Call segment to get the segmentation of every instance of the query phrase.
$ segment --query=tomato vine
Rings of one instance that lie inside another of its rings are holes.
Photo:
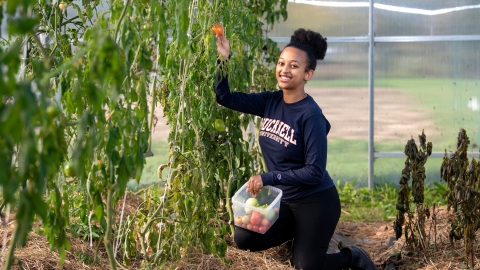
[[[1,210],[10,205],[15,209],[16,226],[5,267],[9,269],[14,261],[14,250],[17,244],[24,244],[36,217],[42,224],[43,231],[52,248],[58,249],[62,259],[70,246],[67,232],[73,228],[87,228],[90,240],[94,234],[101,238],[107,251],[112,269],[116,269],[118,254],[113,231],[119,231],[116,241],[123,243],[121,251],[126,265],[135,254],[135,241],[140,240],[140,250],[150,264],[179,258],[181,249],[194,243],[205,252],[223,255],[227,249],[224,237],[232,224],[228,209],[230,195],[253,173],[261,171],[261,157],[254,139],[245,137],[245,130],[258,119],[231,111],[216,104],[213,89],[217,72],[215,38],[211,30],[214,23],[221,23],[231,42],[233,54],[228,68],[232,88],[242,91],[264,91],[274,89],[276,84],[271,64],[279,53],[276,44],[264,36],[264,31],[282,16],[286,18],[286,0],[226,1],[189,1],[112,0],[105,9],[99,1],[65,2],[7,0],[1,7],[0,14],[7,16],[8,38],[0,41],[0,165],[0,183],[3,193]],[[127,182],[132,179],[139,181],[146,157],[152,155],[150,132],[157,99],[163,107],[172,131],[169,136],[170,160],[166,193],[158,200],[152,198],[143,205],[149,209],[148,213],[130,217],[118,225],[114,206],[124,197]]]
[[[216,50],[215,35],[211,30],[214,25],[221,24],[225,35],[229,38],[233,52],[228,67],[231,88],[241,92],[275,90],[276,83],[272,66],[279,52],[276,45],[262,34],[268,27],[258,17],[264,15],[267,19],[276,14],[284,14],[286,6],[280,6],[279,10],[269,9],[280,1],[255,1],[246,3],[241,1],[196,1],[190,2],[189,10],[193,10],[187,31],[191,38],[186,44],[172,42],[168,48],[166,71],[160,96],[172,130],[169,136],[170,152],[170,168],[164,200],[158,214],[164,220],[170,219],[170,222],[160,222],[160,240],[155,249],[163,259],[178,258],[182,253],[182,247],[200,248],[204,252],[223,256],[226,251],[225,235],[233,232],[233,216],[229,208],[231,196],[250,176],[263,170],[261,160],[255,140],[244,138],[245,130],[256,120],[250,116],[226,109],[216,104],[213,88],[218,72],[226,72],[216,65],[218,54]],[[174,32],[173,40],[179,39]],[[164,250],[171,250],[168,255]],[[197,247],[191,243],[198,243]]]

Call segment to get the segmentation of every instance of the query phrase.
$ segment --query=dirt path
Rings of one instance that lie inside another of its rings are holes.
[[[325,115],[331,124],[332,128],[329,134],[330,139],[338,138],[368,140],[369,118],[369,107],[368,88],[307,88],[307,93],[312,96],[322,109]],[[374,127],[375,141],[397,141],[403,144],[412,136],[416,137],[424,128],[426,133],[435,129],[434,123],[430,120],[428,115],[423,111],[410,109],[417,102],[410,99],[399,91],[385,88],[375,88],[375,105],[374,109],[375,119],[375,123]],[[153,140],[167,141],[170,128],[166,123],[166,119],[163,115],[163,109],[160,107],[156,109],[155,114],[158,118],[158,123],[153,134]]]
[[[327,89],[315,88],[307,91],[316,101],[331,124],[332,128],[329,134],[329,138],[357,139],[368,140],[369,118],[369,105],[368,88],[339,88]],[[376,88],[375,91],[374,101],[375,105],[374,110],[374,129],[375,141],[398,141],[404,144],[413,134],[414,138],[424,129],[428,135],[427,131],[435,128],[434,124],[424,111],[411,109],[417,102],[410,99],[401,92],[395,90],[384,88]]]

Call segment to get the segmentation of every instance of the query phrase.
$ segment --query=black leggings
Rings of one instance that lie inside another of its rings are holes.
[[[333,254],[327,254],[329,243],[334,232],[340,216],[341,209],[339,196],[335,186],[331,188],[320,192],[297,200],[293,202],[281,203],[279,218],[264,235],[238,227],[236,227],[234,237],[235,242],[240,249],[255,251],[263,250],[280,245],[285,242],[294,239],[293,244],[293,255],[292,264],[297,269],[309,270],[312,269],[344,269],[349,267],[350,263],[350,256],[344,252],[340,252]]]

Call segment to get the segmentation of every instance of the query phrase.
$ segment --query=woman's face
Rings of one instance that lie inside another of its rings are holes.
[[[286,47],[282,52],[277,63],[276,72],[276,77],[279,87],[283,90],[292,90],[303,89],[305,82],[310,79],[313,75],[313,70],[307,70],[307,54],[303,51],[293,47]]]

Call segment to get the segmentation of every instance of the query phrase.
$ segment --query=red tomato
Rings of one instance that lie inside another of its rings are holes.
[[[270,221],[266,218],[263,218],[261,221],[261,225],[267,227],[270,225]]]
[[[253,231],[259,231],[259,226],[255,225],[253,227]]]
[[[250,220],[251,224],[256,225],[260,225],[261,223],[262,218],[260,212],[254,211],[251,216]]]
[[[267,229],[265,226],[260,226],[258,231],[261,233],[265,233]]]
[[[224,33],[224,29],[222,25],[218,24],[214,24],[213,28],[212,26],[212,31],[217,35],[223,35]]]
[[[248,224],[247,227],[247,229],[252,230],[253,229],[253,225],[252,224]]]

